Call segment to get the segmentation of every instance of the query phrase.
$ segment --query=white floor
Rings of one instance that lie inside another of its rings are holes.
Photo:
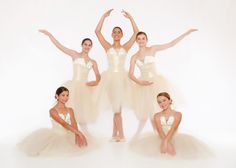
[[[93,168],[97,167],[108,168],[160,168],[179,168],[177,167],[186,168],[236,168],[236,159],[235,155],[236,149],[236,135],[232,134],[233,130],[222,130],[208,131],[204,135],[201,131],[198,136],[197,133],[192,131],[187,133],[197,137],[205,142],[213,149],[214,149],[215,157],[204,160],[178,160],[174,157],[167,157],[166,159],[144,155],[130,151],[129,144],[130,140],[136,128],[137,123],[130,124],[129,120],[131,120],[132,115],[128,113],[124,116],[125,134],[127,139],[126,142],[118,143],[110,142],[111,125],[112,125],[111,119],[112,115],[109,113],[102,115],[98,123],[89,127],[90,132],[101,142],[100,148],[89,152],[82,155],[64,158],[63,157],[59,158],[31,157],[25,155],[16,149],[15,144],[20,141],[20,137],[16,136],[0,138],[0,164],[1,164],[0,168],[48,168],[46,167],[55,168]],[[143,134],[153,131],[149,121],[141,134]]]
[[[63,167],[72,168],[77,167],[84,168],[93,168],[97,167],[108,168],[118,168],[122,167],[133,168],[150,168],[163,167],[168,168],[179,167],[183,168],[186,167],[190,168],[194,167],[198,168],[202,167],[213,168],[235,168],[236,164],[235,155],[236,147],[235,143],[233,144],[212,144],[212,147],[214,147],[216,156],[212,158],[204,160],[177,160],[173,157],[162,159],[155,157],[150,157],[136,153],[135,153],[128,148],[129,141],[120,143],[109,142],[109,138],[104,138],[101,145],[100,149],[95,150],[76,157],[58,158],[32,157],[26,156],[22,153],[16,150],[15,145],[12,143],[1,144],[0,149],[0,158],[1,168],[45,168],[50,167],[65,168]]]

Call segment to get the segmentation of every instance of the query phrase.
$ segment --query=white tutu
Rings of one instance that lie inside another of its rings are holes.
[[[84,59],[82,58],[78,58],[73,61],[73,80],[67,81],[62,85],[68,88],[70,92],[70,96],[69,100],[67,104],[68,106],[73,108],[77,122],[82,123],[90,123],[95,121],[98,116],[98,111],[97,100],[93,97],[96,89],[97,89],[97,86],[87,86],[86,83],[88,79],[88,74],[91,68],[92,68],[92,64],[90,61],[86,63]]]
[[[127,53],[123,48],[116,49],[112,48],[110,48],[107,52],[109,67],[107,71],[103,72],[101,76],[101,80],[98,87],[97,97],[98,101],[99,99],[100,109],[104,110],[105,109],[112,108],[113,112],[117,112],[121,110],[119,109],[125,107],[130,107],[131,97],[131,81],[128,77],[127,73],[124,69],[125,60]]]
[[[53,126],[51,129],[47,128],[43,128],[35,131],[23,139],[17,146],[19,149],[28,155],[33,156],[77,156],[95,149],[99,147],[99,145],[95,143],[96,142],[92,139],[87,139],[88,143],[88,147],[79,147],[79,146],[75,144],[75,134],[67,130],[60,125],[52,119],[52,122]]]
[[[146,120],[151,117],[152,118],[154,113],[161,110],[160,109],[157,102],[157,95],[161,92],[167,92],[175,99],[177,99],[175,93],[170,88],[172,87],[169,81],[166,79],[161,75],[157,74],[155,66],[155,57],[153,56],[145,56],[144,62],[137,60],[136,63],[140,71],[141,75],[140,74],[139,80],[143,80],[153,82],[153,84],[146,86],[140,85],[136,83],[132,83],[132,107],[138,120]]]
[[[129,145],[130,149],[133,151],[142,155],[145,155],[149,157],[156,157],[161,159],[163,158],[167,158],[188,159],[204,159],[209,158],[214,156],[213,152],[205,143],[194,137],[186,134],[177,133],[174,137],[173,144],[175,148],[176,152],[176,156],[171,156],[167,154],[162,154],[160,151],[161,141],[160,137],[156,134],[152,133],[146,134],[141,136],[137,138],[132,140]]]
[[[214,155],[207,145],[192,136],[185,134],[181,134],[176,131],[171,140],[171,142],[174,146],[175,147],[176,155],[173,157],[184,159],[200,159],[210,157]],[[162,154],[160,151],[161,143],[162,141],[160,137],[156,134],[152,133],[153,134],[149,134],[133,139],[130,144],[131,149],[139,153],[141,153],[150,156],[164,156],[168,155],[169,156],[168,154]],[[171,115],[167,120],[165,116],[160,117],[161,128],[165,135],[167,135],[171,129],[175,121],[175,116]]]

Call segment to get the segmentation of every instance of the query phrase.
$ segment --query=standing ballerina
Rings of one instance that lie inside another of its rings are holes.
[[[71,57],[73,62],[73,80],[67,81],[64,85],[69,89],[71,93],[71,97],[69,101],[68,100],[68,105],[75,110],[75,115],[76,119],[80,125],[85,134],[89,135],[87,128],[87,124],[95,121],[97,117],[98,113],[96,102],[93,97],[94,95],[95,88],[91,86],[96,86],[99,82],[101,77],[98,68],[96,61],[90,58],[88,54],[92,46],[92,40],[88,38],[83,39],[81,44],[82,48],[81,52],[74,51],[76,50],[69,49],[62,45],[52,34],[45,30],[38,30],[42,33],[48,36],[52,43],[60,50]],[[95,74],[96,80],[88,82],[88,74],[92,68]]]
[[[166,80],[160,75],[156,72],[155,65],[155,56],[156,52],[167,49],[174,46],[186,36],[198,29],[191,29],[172,41],[168,43],[160,45],[154,45],[147,47],[148,38],[145,32],[139,32],[136,36],[136,41],[140,49],[133,55],[131,59],[129,72],[129,76],[136,84],[133,88],[133,108],[137,118],[139,121],[139,125],[134,137],[137,137],[143,129],[148,118],[150,118],[154,129],[155,129],[152,119],[153,114],[157,111],[157,107],[155,97],[159,93],[168,90],[168,84]],[[134,74],[135,66],[136,64],[142,74],[138,79]]]
[[[108,97],[114,113],[113,124],[113,128],[112,141],[124,141],[124,137],[121,112],[123,107],[127,104],[128,99],[128,93],[130,92],[129,85],[129,80],[126,72],[124,68],[125,61],[127,53],[134,43],[135,41],[136,35],[138,32],[138,28],[134,20],[131,15],[127,12],[123,10],[122,12],[125,17],[129,19],[132,25],[133,29],[133,34],[129,40],[125,43],[122,46],[120,42],[123,35],[123,30],[119,27],[114,27],[112,31],[113,44],[109,43],[104,37],[101,31],[104,21],[110,14],[113,9],[111,9],[104,13],[97,26],[95,32],[97,36],[99,41],[106,52],[108,60],[109,66],[108,70],[102,74],[101,87],[101,99],[104,100],[106,99],[103,97]]]
[[[27,154],[32,156],[39,155],[61,155],[82,151],[77,148],[77,144],[79,147],[87,146],[87,141],[84,135],[79,131],[74,115],[73,109],[68,107],[65,105],[69,98],[69,90],[64,87],[59,87],[56,91],[55,97],[57,100],[57,104],[50,109],[50,115],[52,123],[52,129],[40,129],[34,132],[25,138],[18,146],[19,148]]]

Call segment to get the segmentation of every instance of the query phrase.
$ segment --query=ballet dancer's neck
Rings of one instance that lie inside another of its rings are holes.
[[[59,102],[55,105],[59,108],[65,108],[66,106],[64,105],[66,104],[58,101]]]
[[[167,115],[171,113],[172,111],[172,110],[169,106],[169,108],[163,110],[163,113]]]
[[[121,46],[120,41],[114,41],[113,45],[111,45],[115,48],[120,48]]]

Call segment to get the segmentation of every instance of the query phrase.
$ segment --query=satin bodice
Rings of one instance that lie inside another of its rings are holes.
[[[71,125],[71,117],[69,112],[68,111],[65,115],[61,113],[58,113],[59,117],[63,120],[70,125]],[[52,126],[54,130],[63,131],[65,131],[65,128],[62,126],[52,118],[51,117]]]
[[[110,70],[114,72],[124,71],[125,59],[126,59],[127,53],[125,49],[124,48],[120,48],[114,49],[116,48],[112,48],[108,49],[107,53],[108,59],[108,63],[109,65],[108,70]]]
[[[155,63],[155,57],[153,56],[145,56],[143,61],[142,61],[138,59],[136,60],[136,64],[140,70],[141,76],[141,78],[146,79],[146,80],[151,78],[156,74]]]
[[[77,58],[73,60],[73,80],[82,81],[86,82],[88,78],[89,71],[91,70],[92,66],[92,62],[90,61],[86,62],[84,58]]]
[[[172,127],[173,123],[174,125],[174,120],[175,120],[174,116],[170,115],[172,116],[169,116],[167,119],[165,116],[161,116],[160,119],[161,124],[162,128],[162,130],[163,130],[165,134],[169,134],[168,133]]]

